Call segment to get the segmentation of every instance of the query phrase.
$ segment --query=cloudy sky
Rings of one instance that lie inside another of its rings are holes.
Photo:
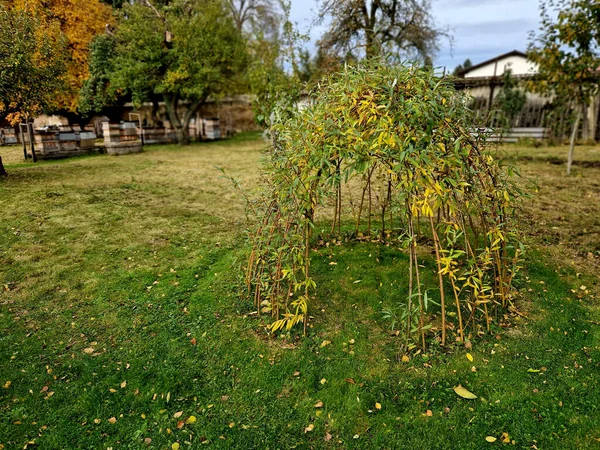
[[[434,61],[437,66],[446,67],[450,70],[468,58],[475,64],[512,50],[525,50],[527,46],[528,32],[537,29],[539,21],[539,0],[432,0],[432,12],[439,26],[450,28],[454,39],[452,49],[446,41]],[[316,0],[292,0],[292,18],[303,31],[308,31],[316,10]],[[310,31],[313,46],[323,30],[313,27]]]

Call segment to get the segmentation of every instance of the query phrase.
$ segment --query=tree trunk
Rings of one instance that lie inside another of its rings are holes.
[[[598,119],[598,97],[593,95],[588,113],[590,118],[589,123],[589,134],[588,138],[595,142],[596,142],[597,129]]]
[[[361,6],[365,36],[366,43],[365,53],[366,58],[370,59],[381,55],[381,49],[378,40],[377,32],[375,29],[377,18],[376,14],[379,7],[379,2],[375,1],[368,5],[368,2],[364,1]]]
[[[567,175],[570,175],[572,166],[574,149],[576,137],[582,112],[581,108],[578,108],[577,115],[572,129],[570,141],[570,146],[568,154],[567,169]]]
[[[176,132],[177,140],[180,145],[188,145],[190,142],[189,127],[191,119],[196,113],[200,107],[205,102],[205,98],[199,99],[192,103],[192,104],[182,117],[180,117],[177,111],[178,100],[177,96],[166,94],[164,94],[164,99],[167,112],[172,125]]]
[[[189,133],[189,129],[187,126],[181,125],[175,128],[178,144],[183,145],[188,145],[190,142]]]
[[[161,119],[159,113],[160,108],[159,103],[157,99],[153,99],[152,102],[152,109],[151,116],[155,126],[156,126]]]
[[[33,162],[36,163],[37,161],[37,156],[35,150],[35,146],[34,141],[35,143],[34,134],[33,123],[29,122],[27,126],[28,133],[30,145],[30,148]]]
[[[375,44],[374,32],[370,29],[366,29],[365,31],[366,45],[366,58],[369,59],[374,58],[372,57],[378,56],[376,51]]]
[[[0,155],[0,176],[6,176],[7,174],[7,173],[3,165],[2,158]]]

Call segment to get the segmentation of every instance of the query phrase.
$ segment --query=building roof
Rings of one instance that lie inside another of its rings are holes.
[[[502,54],[493,58],[477,64],[463,70],[458,73],[458,77],[464,77],[465,74],[471,71],[487,65],[495,63],[505,58],[513,56],[520,56],[524,58],[528,58],[524,52],[518,50],[514,50],[509,52]]]

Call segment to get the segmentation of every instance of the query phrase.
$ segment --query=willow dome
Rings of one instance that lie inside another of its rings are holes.
[[[273,315],[272,332],[306,322],[310,305],[318,296],[318,288],[310,273],[310,248],[319,244],[313,233],[316,223],[332,234],[397,244],[408,254],[408,292],[398,292],[407,312],[403,315],[407,341],[425,345],[427,334],[434,334],[445,345],[449,327],[463,340],[467,326],[488,328],[496,310],[508,307],[511,301],[511,283],[520,255],[511,219],[517,193],[510,183],[506,172],[486,149],[484,137],[473,132],[475,121],[464,96],[456,92],[450,79],[437,77],[431,69],[412,66],[390,66],[379,63],[347,68],[332,76],[311,92],[309,106],[294,111],[272,127],[273,143],[268,151],[263,171],[263,190],[258,205],[262,205],[251,240],[246,276],[248,292],[253,296],[256,307]],[[430,328],[426,291],[433,288],[425,285],[422,264],[433,269],[439,307],[440,326]]]

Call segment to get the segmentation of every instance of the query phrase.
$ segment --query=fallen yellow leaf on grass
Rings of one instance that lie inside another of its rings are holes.
[[[475,399],[478,397],[460,385],[453,388],[456,394],[463,398],[468,399]]]
[[[116,389],[112,388],[111,388],[108,390],[112,393],[116,393],[118,391]]]
[[[380,403],[376,402],[375,404],[375,408],[378,410],[381,410],[382,408],[382,407]]]
[[[320,384],[324,385],[325,384],[327,383],[327,380],[324,378],[320,380]]]
[[[331,341],[327,340],[325,340],[321,343],[320,347],[323,348],[328,345],[331,344]]]
[[[471,362],[473,362],[473,356],[469,353],[466,354],[467,359]]]
[[[403,355],[401,359],[401,361],[405,363],[410,361],[410,359],[407,355]]]
[[[126,380],[125,382],[124,380],[120,385],[121,388],[125,388],[127,384]]]
[[[314,408],[322,408],[323,406],[323,402],[319,400],[320,401],[318,401],[314,404]]]
[[[183,415],[183,411],[178,411],[180,412],[176,412],[173,416],[174,418],[178,418],[181,417],[182,413]]]
[[[314,424],[311,424],[305,428],[304,431],[306,433],[312,431],[314,428]]]
[[[110,423],[113,424],[115,424],[117,420],[114,416],[108,419],[109,424]]]
[[[194,416],[190,416],[186,421],[187,424],[192,424],[196,422],[196,417]]]
[[[180,448],[180,444],[177,442],[176,442],[171,445],[172,450],[179,450]]]
[[[4,389],[8,389],[11,385],[12,384],[11,381],[6,381],[6,382],[3,387]]]
[[[498,439],[495,437],[491,436],[487,436],[485,439],[487,442],[492,443],[496,441]]]
[[[84,354],[85,353],[88,354],[92,354],[94,352],[94,348],[90,347],[83,349]]]

